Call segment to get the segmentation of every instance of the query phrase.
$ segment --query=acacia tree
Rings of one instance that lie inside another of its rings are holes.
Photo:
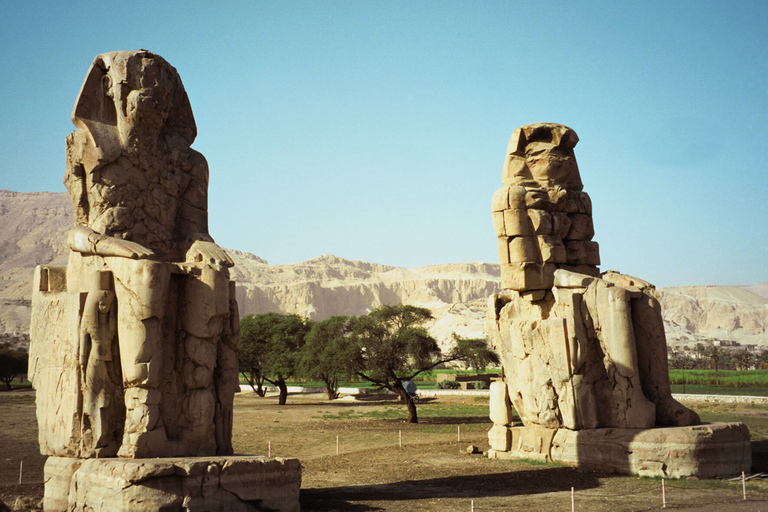
[[[264,396],[263,383],[265,381],[275,385],[279,391],[278,405],[284,405],[287,400],[287,388],[286,379],[296,374],[301,348],[304,343],[304,338],[312,324],[297,315],[285,315],[273,312],[254,315],[248,315],[241,320],[241,344],[239,357],[240,371],[244,373],[248,382],[260,396]]]
[[[350,336],[353,319],[346,316],[334,316],[313,324],[305,339],[305,344],[302,350],[299,368],[301,375],[307,378],[321,380],[325,385],[327,395],[329,400],[338,399],[339,379],[347,378],[355,374],[355,369],[358,365],[357,359],[358,351]]]
[[[278,387],[279,393],[278,405],[285,405],[287,398],[287,388],[286,379],[297,375],[301,351],[306,335],[311,328],[311,321],[303,319],[296,314],[281,316],[280,320],[272,325],[271,334],[267,340],[266,350],[262,368],[262,374],[265,380]]]
[[[418,423],[418,416],[414,401],[404,388],[402,383],[413,379],[420,374],[444,363],[459,360],[467,362],[474,357],[474,362],[479,365],[483,360],[498,361],[484,342],[481,347],[475,340],[465,340],[448,355],[443,356],[436,341],[427,331],[423,324],[434,318],[429,309],[408,305],[383,306],[358,319],[354,329],[356,341],[359,350],[357,360],[359,365],[358,376],[375,384],[378,389],[387,389],[396,393],[407,406],[409,423]]]
[[[240,320],[240,349],[238,355],[239,369],[252,389],[261,397],[265,396],[263,385],[265,380],[262,369],[266,355],[267,342],[271,335],[275,325],[280,321],[282,315],[275,313],[267,313],[258,315],[247,315]]]
[[[11,383],[16,377],[26,373],[28,364],[28,353],[20,349],[14,349],[6,344],[0,344],[0,380],[5,382],[7,389],[12,389]]]

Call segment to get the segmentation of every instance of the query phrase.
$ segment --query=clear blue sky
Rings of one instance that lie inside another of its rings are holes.
[[[210,168],[209,209],[211,233],[220,245],[252,252],[276,264],[297,262],[325,254],[412,268],[429,264],[468,261],[498,261],[490,213],[490,195],[501,186],[501,169],[509,136],[517,126],[534,122],[559,122],[574,128],[582,141],[575,147],[583,181],[594,205],[595,240],[601,244],[602,269],[620,270],[662,285],[752,284],[768,280],[768,1],[732,1],[480,2],[463,1],[217,2],[46,2],[6,0],[0,22],[0,141],[0,188],[21,191],[63,191],[64,137],[74,129],[68,118],[90,62],[98,53],[144,48],[163,55],[179,71],[193,106],[199,134],[193,147],[207,156]]]

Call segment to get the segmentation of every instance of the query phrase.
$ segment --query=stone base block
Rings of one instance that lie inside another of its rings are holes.
[[[82,459],[49,457],[45,466],[45,511],[184,511],[299,511],[299,493],[301,481],[301,466],[298,459],[271,458],[256,456],[222,456],[214,457],[139,459]]]
[[[564,429],[553,430],[535,426],[527,427],[508,427],[512,439],[510,451],[489,450],[489,458],[508,459],[521,458],[562,462],[598,471],[653,477],[677,478],[689,476],[708,478],[739,475],[742,471],[749,472],[752,462],[749,430],[743,423],[709,423],[695,426],[646,429],[618,429],[612,428],[575,431]]]

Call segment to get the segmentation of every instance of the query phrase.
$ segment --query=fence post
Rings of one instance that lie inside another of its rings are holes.
[[[746,472],[742,471],[742,480],[743,496],[743,500],[746,501],[746,494],[745,477],[745,473]]]

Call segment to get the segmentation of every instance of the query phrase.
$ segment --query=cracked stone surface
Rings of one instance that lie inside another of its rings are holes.
[[[232,414],[234,394],[238,388],[239,317],[234,284],[228,272],[234,261],[208,234],[207,203],[208,168],[205,158],[190,147],[196,136],[196,127],[187,95],[176,70],[160,56],[144,50],[101,54],[94,59],[78,96],[71,119],[78,129],[67,137],[65,183],[76,212],[76,224],[68,233],[69,258],[67,266],[37,266],[33,285],[29,376],[37,391],[37,411],[41,452],[66,467],[51,482],[53,495],[45,504],[72,501],[77,481],[89,483],[87,492],[98,497],[79,500],[92,509],[118,507],[117,502],[101,502],[98,483],[119,478],[104,470],[116,471],[115,460],[173,457],[225,456],[232,454]],[[165,478],[160,467],[171,462],[150,463],[152,478]],[[190,508],[212,510],[219,498],[203,505],[194,499]],[[173,473],[178,474],[184,464],[172,462]],[[182,503],[197,495],[180,492]]]
[[[502,186],[492,197],[492,220],[497,237],[501,267],[502,293],[489,297],[486,324],[492,343],[501,356],[505,379],[491,391],[491,416],[495,424],[489,436],[493,450],[500,452],[517,451],[536,452],[551,443],[556,431],[581,431],[604,428],[631,429],[692,426],[700,423],[698,415],[672,398],[669,384],[666,341],[660,305],[655,286],[643,280],[612,271],[600,273],[599,247],[593,239],[591,198],[585,193],[573,150],[579,139],[572,129],[559,124],[543,123],[519,127],[511,137],[502,174]],[[536,447],[515,446],[504,409],[512,404],[526,428],[543,429]]]

